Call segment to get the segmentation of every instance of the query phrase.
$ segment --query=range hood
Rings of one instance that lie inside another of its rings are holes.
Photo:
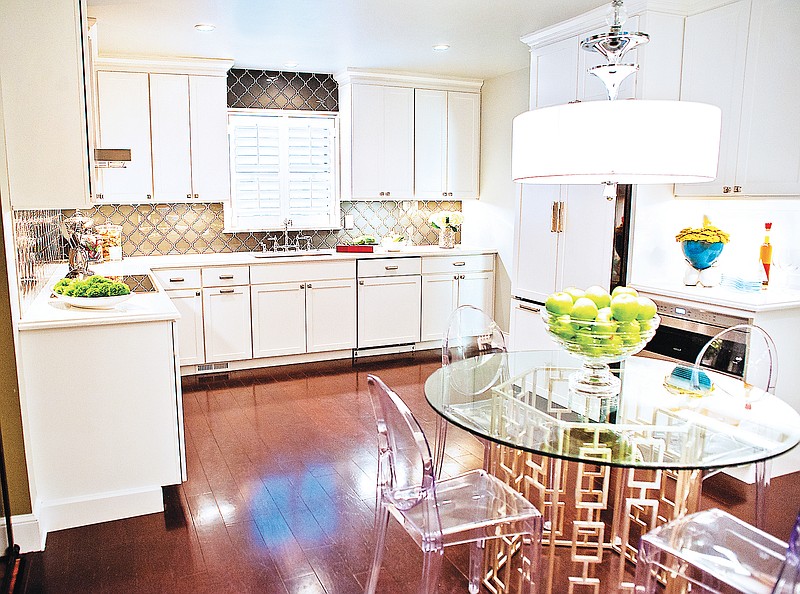
[[[127,163],[131,161],[131,149],[94,149],[94,159],[96,168],[125,168]]]

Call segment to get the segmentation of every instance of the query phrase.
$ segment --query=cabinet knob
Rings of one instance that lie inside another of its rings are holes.
[[[742,192],[742,187],[737,185],[736,184],[733,188],[733,190],[735,193],[739,193]]]
[[[730,193],[732,189],[731,186],[723,186],[723,190],[722,188],[723,193]]]
[[[365,281],[361,280],[358,282],[360,283],[358,284],[363,286],[365,283]]]
[[[152,195],[151,194],[147,194],[146,197],[149,201],[150,200],[152,199]]]
[[[385,194],[386,196],[390,196],[390,192],[386,192]]]
[[[305,286],[308,288],[314,288],[311,286],[313,285],[309,283]]]
[[[447,192],[443,192],[442,195],[444,197],[448,196],[447,195]]]
[[[104,195],[101,193],[97,193],[99,194],[95,194],[96,199],[101,200],[103,199]]]
[[[454,280],[458,280],[459,276],[460,275],[454,275]]]
[[[199,194],[195,193],[194,196],[195,199],[198,199],[199,198]]]
[[[195,295],[197,296],[201,296],[201,292],[200,291],[196,291]]]
[[[186,195],[187,199],[191,199],[192,197],[192,196],[190,193]]]
[[[306,285],[305,284],[301,284],[300,287],[300,289],[305,289],[306,287]]]
[[[466,279],[465,278],[465,275],[460,275],[459,279],[462,280]]]
[[[452,197],[454,195],[452,194],[454,193],[450,192],[449,191],[448,196]]]
[[[381,196],[384,196],[385,194],[386,193],[382,191],[378,194]]]

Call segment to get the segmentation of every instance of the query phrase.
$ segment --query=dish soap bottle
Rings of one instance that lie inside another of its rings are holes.
[[[765,224],[765,235],[764,242],[760,248],[760,261],[763,266],[765,273],[765,278],[762,282],[762,288],[767,288],[769,281],[770,269],[772,258],[772,247],[769,235],[771,230],[772,224],[770,221]]]

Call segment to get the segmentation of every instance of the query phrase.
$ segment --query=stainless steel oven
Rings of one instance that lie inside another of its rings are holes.
[[[674,361],[680,363],[693,364],[704,345],[717,334],[723,330],[739,324],[748,324],[753,322],[749,318],[711,311],[673,299],[653,297],[661,319],[661,323],[655,335],[645,348],[645,354]],[[747,333],[737,331],[725,334],[723,348],[709,349],[704,357],[702,364],[718,371],[738,377],[743,377],[746,363],[748,338]]]

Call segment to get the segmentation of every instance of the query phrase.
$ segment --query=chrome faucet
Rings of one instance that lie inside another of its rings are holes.
[[[292,220],[287,218],[283,220],[284,230],[284,240],[283,244],[282,249],[288,250],[290,246],[288,234],[288,228],[293,224]]]

